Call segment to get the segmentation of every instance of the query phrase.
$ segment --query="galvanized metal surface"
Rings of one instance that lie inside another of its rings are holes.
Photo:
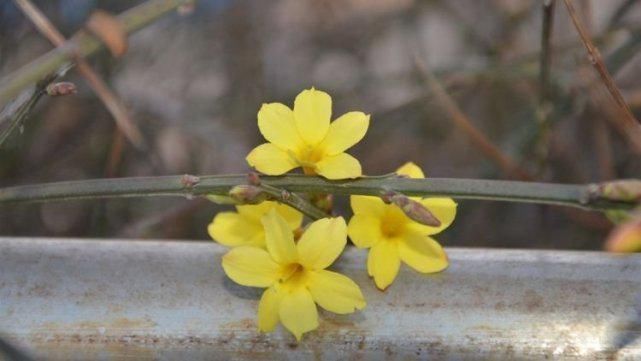
[[[582,252],[449,249],[451,267],[441,275],[423,276],[404,268],[396,282],[385,292],[376,291],[365,270],[365,252],[351,248],[335,266],[356,280],[364,290],[369,305],[363,312],[348,316],[337,316],[322,312],[320,329],[305,336],[299,345],[285,330],[266,335],[256,332],[255,316],[259,291],[237,286],[224,277],[220,265],[222,248],[212,243],[35,239],[0,239],[0,333],[36,357],[49,360],[90,359],[158,359],[162,360],[247,359],[329,360],[348,359],[581,359],[626,360],[641,359],[641,318],[640,314],[641,257]]]

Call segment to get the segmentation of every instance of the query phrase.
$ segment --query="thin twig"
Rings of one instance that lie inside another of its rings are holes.
[[[541,39],[541,45],[539,79],[540,92],[537,116],[538,120],[538,131],[535,148],[539,162],[539,169],[542,168],[547,158],[550,128],[550,117],[553,110],[553,104],[552,91],[549,80],[550,76],[551,56],[551,37],[553,28],[556,0],[545,0],[543,3],[543,9]]]
[[[607,68],[610,69],[611,73],[615,75],[633,58],[636,56],[641,48],[641,31],[638,29],[635,30],[631,30],[628,39],[619,47],[607,56],[605,63]]]
[[[392,190],[411,196],[445,196],[460,199],[471,199],[561,205],[593,210],[624,209],[631,209],[637,204],[633,201],[611,200],[604,197],[599,190],[603,188],[593,184],[579,185],[510,181],[467,179],[436,178],[424,179],[365,177],[353,180],[332,181],[319,177],[295,175],[276,177],[262,176],[261,182],[290,192],[311,193],[324,193],[342,195],[364,195],[379,196],[384,192]],[[199,180],[194,183],[185,183],[185,176],[141,177],[85,180],[17,186],[0,189],[0,203],[19,202],[40,202],[81,199],[168,196],[181,196],[190,198],[195,196],[218,195],[226,195],[234,187],[247,182],[247,175],[218,175],[214,176],[187,177]]]
[[[621,4],[617,9],[609,20],[607,28],[611,29],[615,28],[624,16],[637,1],[638,0],[627,0]]]
[[[129,224],[126,224],[117,232],[116,237],[129,238],[139,238],[145,236],[150,229],[159,225],[176,224],[179,219],[192,218],[192,215],[211,203],[203,198],[196,199],[191,202],[187,202],[171,208],[162,210],[158,212],[137,220]]]
[[[73,59],[77,64],[78,70],[108,109],[114,118],[118,127],[133,145],[141,148],[143,143],[142,139],[142,135],[129,116],[124,105],[117,96],[107,85],[102,79],[80,55],[74,54]],[[66,41],[64,37],[40,10],[28,0],[13,0],[23,12],[34,24],[37,28],[51,43],[57,47],[63,46]]]
[[[589,34],[583,23],[579,18],[572,4],[572,0],[563,0],[574,25],[589,55],[590,62],[598,73],[613,99],[621,110],[625,118],[629,123],[634,124],[641,123],[634,116],[624,99],[606,67],[599,51],[593,43]]]
[[[616,172],[613,163],[613,156],[612,145],[610,139],[610,133],[609,129],[604,121],[600,119],[593,119],[593,126],[591,129],[594,139],[593,140],[595,147],[595,156],[600,180],[610,180],[616,178]]]
[[[0,107],[6,104],[25,88],[37,82],[56,71],[64,65],[70,63],[75,55],[86,57],[104,48],[104,44],[94,35],[86,31],[80,31],[61,46],[27,64],[0,80]],[[127,34],[134,32],[172,11],[181,5],[193,2],[193,0],[148,0],[148,1],[126,11],[117,17]]]
[[[2,145],[14,131],[22,126],[34,107],[45,93],[47,86],[60,77],[69,69],[65,67],[59,71],[46,77],[40,81],[31,88],[22,92],[19,97],[6,106],[0,113],[0,125],[3,125],[0,131],[0,145]]]
[[[325,212],[317,207],[299,195],[280,188],[275,187],[268,184],[261,184],[260,188],[273,199],[286,204],[294,208],[314,220],[317,220],[329,216]]]
[[[123,153],[125,145],[124,137],[122,132],[116,127],[113,132],[111,145],[107,159],[105,170],[105,175],[108,177],[116,177],[118,169],[123,157]]]
[[[549,88],[549,81],[551,58],[551,37],[553,30],[553,28],[556,0],[545,0],[543,3],[543,13],[542,24],[541,43],[540,66],[540,100],[541,104],[549,102],[551,91]]]
[[[638,155],[641,154],[641,128],[637,124],[628,122],[624,120],[623,110],[610,101],[607,91],[602,87],[596,87],[590,86],[595,75],[587,66],[583,67],[579,67],[578,73],[580,79],[584,79],[580,84],[585,87],[591,102],[595,104],[595,109],[601,113],[606,121],[610,122],[619,135],[625,139],[631,151]]]
[[[429,70],[418,54],[415,54],[415,65],[426,83],[434,94],[435,98],[443,107],[451,118],[455,125],[467,135],[476,147],[491,160],[495,162],[503,172],[510,176],[523,180],[527,180],[531,179],[528,173],[514,162],[510,157],[506,155],[495,145],[480,131],[471,122],[445,90],[438,80]]]

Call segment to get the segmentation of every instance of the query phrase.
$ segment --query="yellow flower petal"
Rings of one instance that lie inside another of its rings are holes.
[[[258,126],[261,133],[266,140],[284,150],[296,150],[303,142],[298,132],[295,121],[293,111],[283,104],[279,103],[271,103],[269,104],[263,104],[258,113]]]
[[[266,143],[256,147],[247,155],[246,159],[249,165],[253,167],[262,173],[269,175],[281,175],[298,166],[295,160],[285,151],[270,143]]]
[[[451,225],[454,220],[456,215],[457,205],[452,198],[426,198],[417,200],[428,209],[441,223],[441,225],[437,227],[432,227],[414,222],[413,221],[409,227],[413,230],[417,231],[425,235],[431,235],[439,233]]]
[[[336,155],[324,157],[316,165],[316,173],[328,179],[340,179],[357,178],[362,175],[361,165],[357,159],[346,153],[341,153]]]
[[[274,207],[279,214],[283,217],[291,229],[295,230],[301,226],[303,221],[303,214],[295,209],[287,205],[276,202]]]
[[[248,221],[255,222],[259,224],[262,228],[261,220],[264,215],[275,207],[276,202],[270,201],[265,201],[257,204],[237,205],[236,208],[237,212]]]
[[[373,277],[376,285],[379,289],[384,290],[393,282],[397,275],[400,267],[400,261],[397,244],[396,242],[383,241],[376,244],[372,247],[369,253],[367,263],[369,275]]]
[[[332,264],[341,253],[346,245],[347,231],[347,227],[345,221],[341,216],[336,218],[326,218],[315,221],[309,226],[300,239],[297,245],[299,258],[299,262],[308,269],[319,270],[323,269]]]
[[[378,197],[370,196],[350,196],[350,202],[352,210],[355,214],[368,214],[374,216],[380,217],[384,213],[386,204]]]
[[[448,267],[448,259],[442,247],[433,239],[427,236],[419,234],[412,235],[408,235],[399,243],[398,247],[400,259],[418,272],[429,273],[439,272]]]
[[[324,150],[327,155],[335,155],[343,152],[361,140],[364,136],[368,128],[370,116],[360,112],[350,112],[343,115],[331,123],[327,134],[320,146]]]
[[[349,221],[347,232],[349,237],[356,247],[361,248],[368,248],[379,242],[383,237],[381,230],[381,218],[367,214],[355,214]]]
[[[264,291],[260,300],[258,308],[258,327],[261,332],[270,332],[274,330],[279,321],[279,313],[280,295],[274,287],[270,287]]]
[[[306,288],[302,287],[294,288],[291,292],[283,294],[279,307],[279,313],[280,319],[283,324],[296,338],[298,342],[304,333],[318,328],[318,314],[316,306],[310,293]]]
[[[297,251],[292,230],[282,216],[280,216],[276,210],[272,209],[262,218],[262,223],[264,227],[266,247],[273,260],[282,265],[287,265],[297,261],[298,257]]]
[[[222,266],[227,276],[237,283],[245,286],[260,287],[268,287],[275,283],[281,276],[281,267],[272,259],[267,251],[258,247],[246,246],[241,246],[232,249],[222,257]]]
[[[315,145],[321,142],[325,137],[329,128],[332,110],[332,104],[331,97],[326,93],[313,88],[311,89],[302,91],[295,99],[294,108],[295,119],[298,131],[305,142],[310,145]]]
[[[254,221],[262,230],[261,218],[272,209],[275,209],[288,223],[293,231],[301,226],[303,219],[303,215],[302,213],[287,205],[274,201],[265,201],[258,204],[252,205],[242,205],[236,206],[237,212],[247,219]]]
[[[208,226],[208,233],[215,241],[225,246],[234,247],[242,245],[264,246],[264,232],[261,224],[257,222],[253,222],[243,217],[239,214],[234,212],[220,212],[215,216],[213,220]]]
[[[415,163],[411,162],[408,162],[404,164],[404,165],[397,169],[395,173],[407,176],[411,178],[425,178],[424,174],[420,167],[418,167]]]
[[[367,305],[360,289],[354,281],[347,277],[341,274],[325,270],[321,270],[313,273],[308,287],[315,302],[323,308],[331,312],[339,314],[347,314],[362,309]]]

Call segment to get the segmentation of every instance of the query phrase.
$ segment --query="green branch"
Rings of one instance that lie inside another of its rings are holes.
[[[631,209],[637,205],[637,200],[617,200],[604,195],[605,186],[596,184],[578,185],[509,181],[464,179],[433,178],[427,179],[409,179],[392,176],[374,177],[365,177],[354,180],[332,181],[317,177],[297,175],[289,175],[277,177],[261,177],[261,182],[290,192],[311,193],[329,193],[343,195],[350,194],[380,196],[384,193],[392,190],[410,196],[444,196],[460,199],[470,199],[547,204],[575,207],[592,210]],[[180,196],[191,197],[211,194],[226,195],[233,186],[247,183],[246,175],[220,175],[218,176],[199,176],[197,182],[185,183],[185,176],[171,176],[84,180],[17,186],[0,189],[0,203],[19,202],[43,202],[61,200],[125,197],[168,196]]]

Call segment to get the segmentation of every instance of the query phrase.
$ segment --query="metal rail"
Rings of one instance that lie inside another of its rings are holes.
[[[376,291],[365,270],[365,252],[349,249],[336,266],[360,284],[368,301],[368,307],[357,315],[339,316],[321,313],[320,329],[306,335],[300,344],[282,329],[268,335],[257,333],[255,324],[258,290],[237,286],[226,279],[220,267],[222,248],[213,243],[0,238],[0,335],[37,359],[56,360],[85,359],[117,360],[122,359],[202,360],[217,359],[318,359],[322,360],[355,359],[502,359],[637,360],[641,358],[641,276],[641,255],[622,256],[591,252],[449,249],[451,267],[442,274],[422,276],[404,267],[396,282],[385,292]]]

